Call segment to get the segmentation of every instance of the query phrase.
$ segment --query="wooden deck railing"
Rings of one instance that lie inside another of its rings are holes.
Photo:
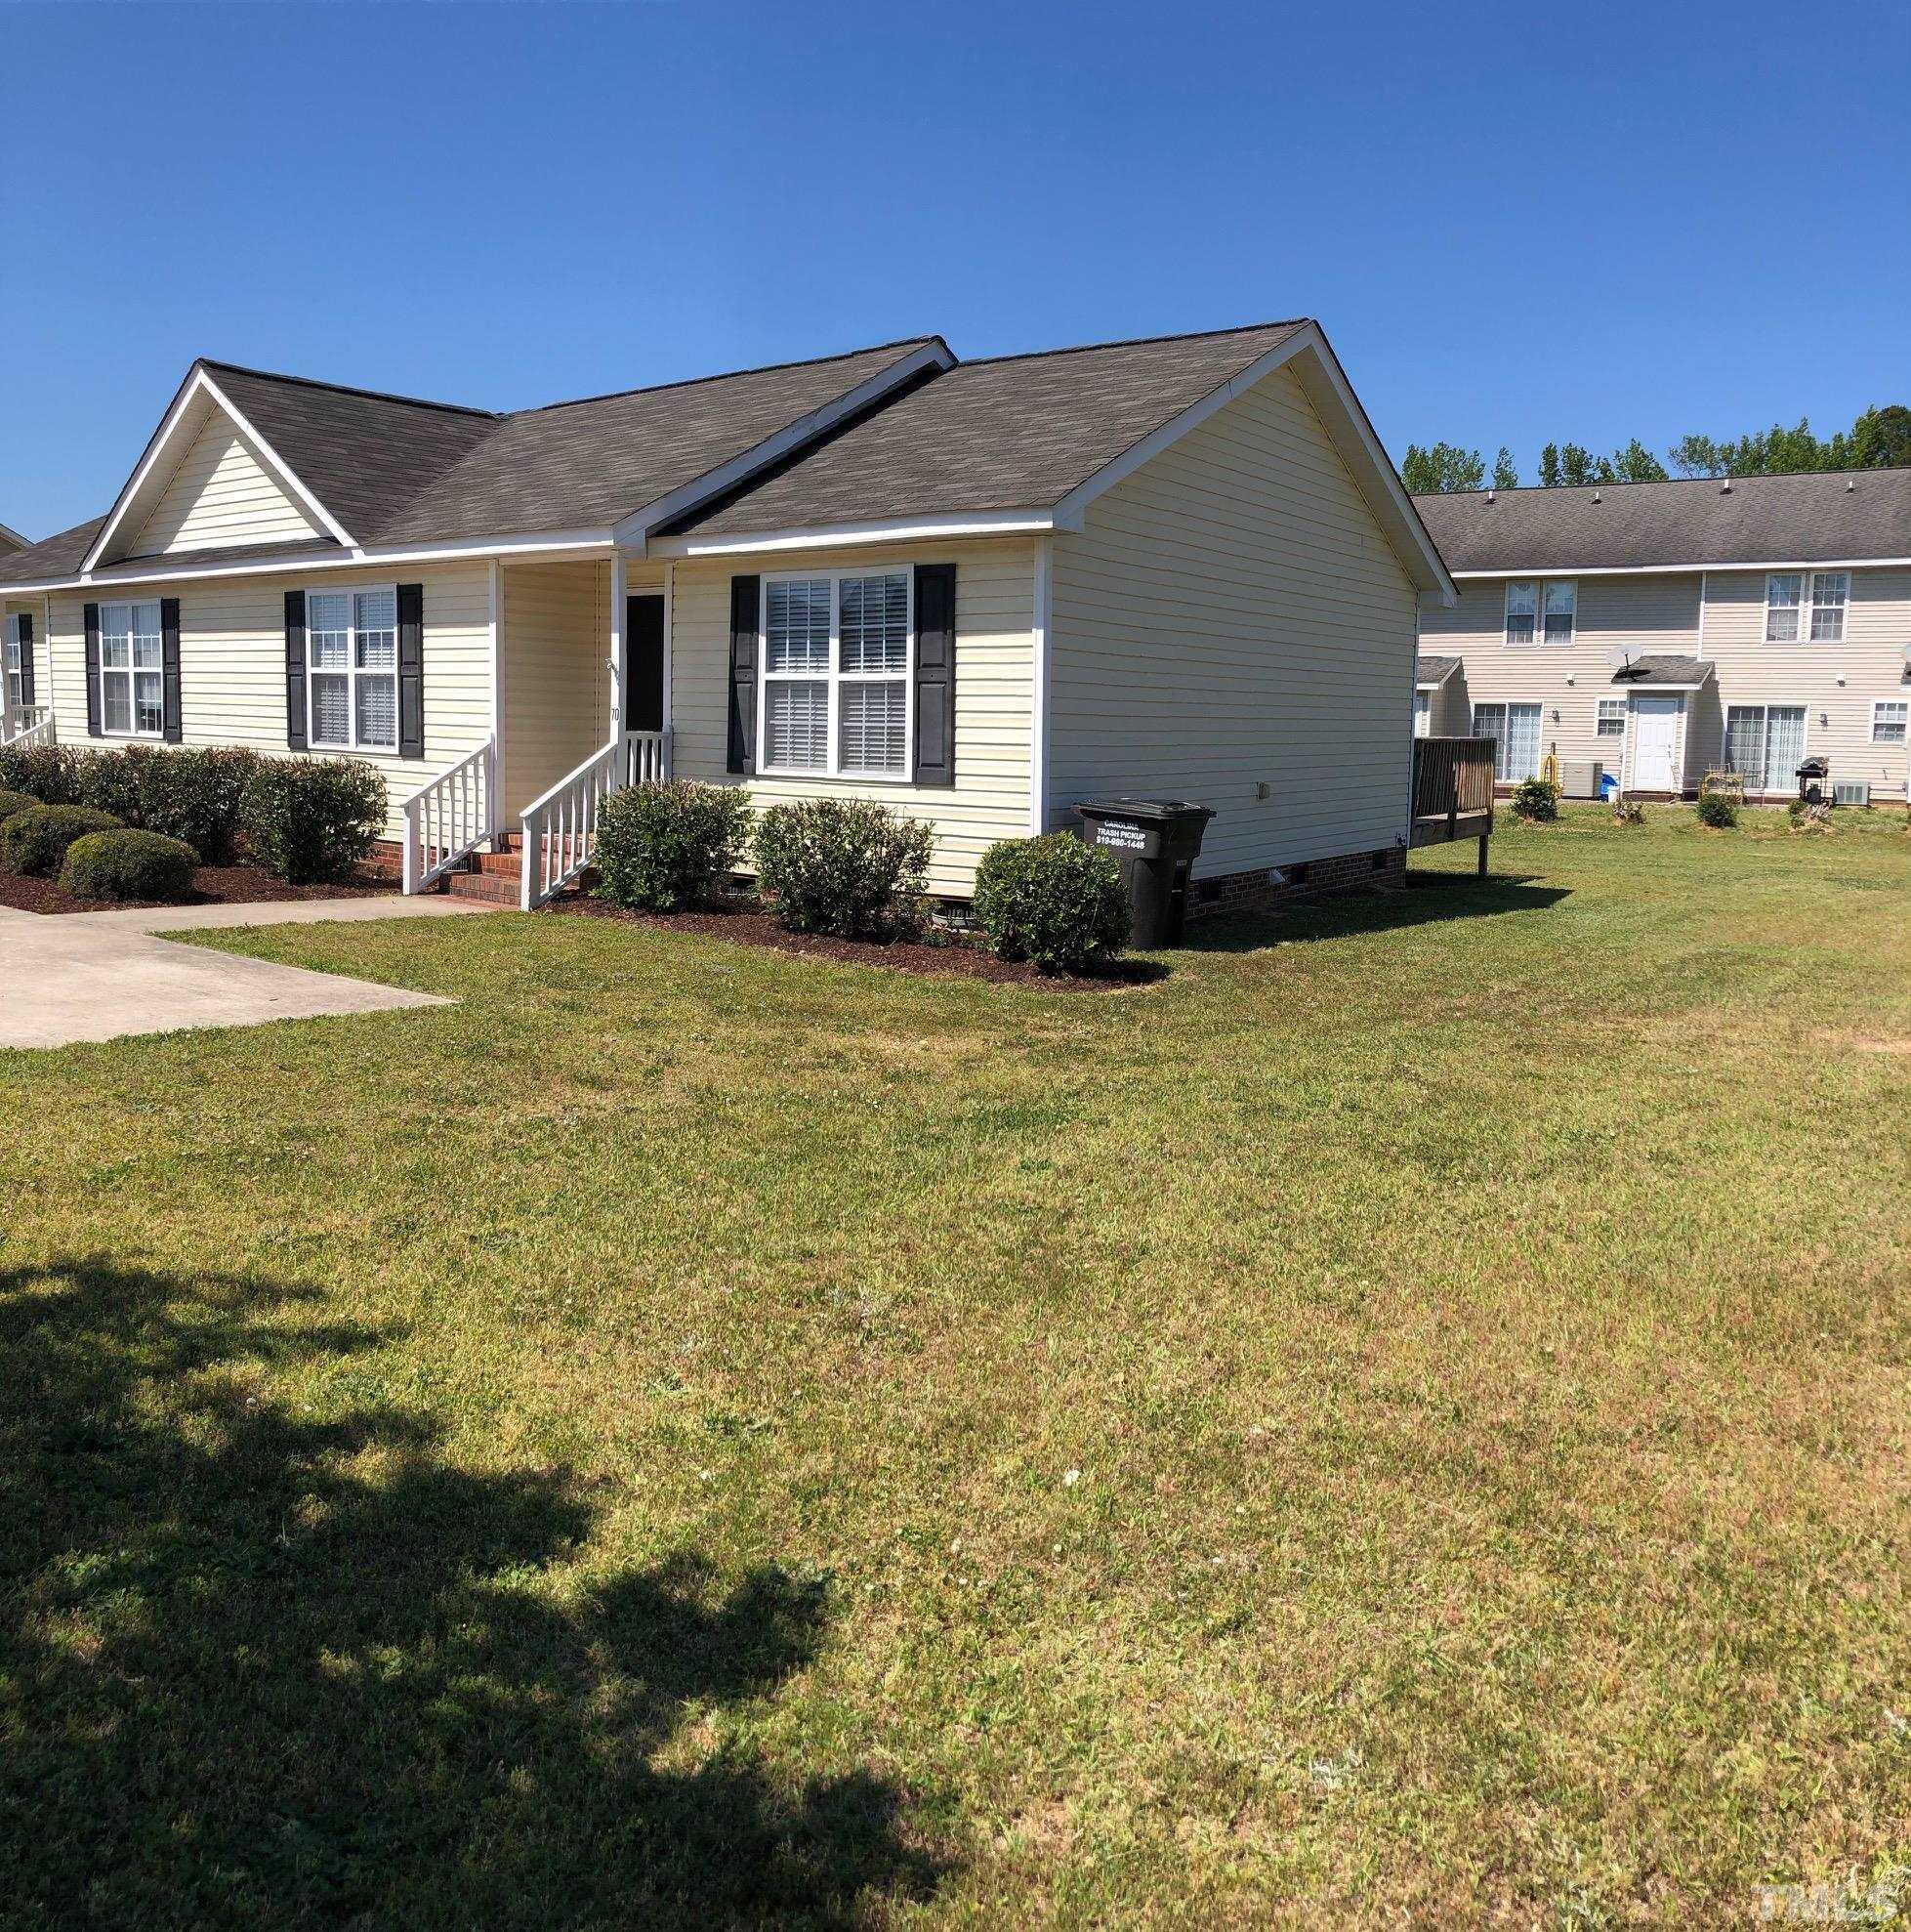
[[[1495,773],[1495,740],[1489,737],[1428,737],[1414,739],[1413,813],[1415,819],[1441,818],[1454,819],[1493,811]]]

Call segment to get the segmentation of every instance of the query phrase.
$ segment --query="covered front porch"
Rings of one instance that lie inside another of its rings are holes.
[[[671,773],[671,644],[675,566],[616,551],[555,559],[497,559],[491,563],[493,732],[489,742],[417,791],[404,805],[403,878],[406,892],[430,891],[472,871],[492,884],[464,888],[479,895],[503,900],[508,880],[519,904],[530,910],[573,881],[590,861],[602,800],[629,784],[665,779]]]

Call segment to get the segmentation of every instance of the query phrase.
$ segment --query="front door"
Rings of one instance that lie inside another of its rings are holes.
[[[1683,700],[1680,696],[1635,694],[1632,701],[1633,754],[1632,789],[1637,791],[1677,793],[1683,788],[1676,767]]]
[[[627,598],[626,634],[628,671],[626,687],[624,730],[661,732],[664,722],[664,598],[660,595],[640,595]]]

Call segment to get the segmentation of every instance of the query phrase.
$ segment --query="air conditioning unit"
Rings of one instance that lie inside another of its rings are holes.
[[[1599,761],[1568,759],[1561,762],[1561,788],[1563,796],[1573,799],[1594,799],[1599,796],[1604,768]]]
[[[1867,781],[1842,780],[1834,783],[1834,803],[1839,806],[1868,808],[1870,803],[1870,786]]]

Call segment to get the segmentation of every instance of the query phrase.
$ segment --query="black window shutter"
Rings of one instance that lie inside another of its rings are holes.
[[[85,603],[83,609],[87,701],[87,728],[89,735],[102,736],[102,701],[100,668],[100,610],[97,603]]]
[[[303,751],[308,747],[306,619],[306,594],[302,591],[286,591],[284,598],[286,714],[286,735],[289,750]]]
[[[916,632],[915,686],[915,784],[926,786],[951,787],[955,781],[956,570],[955,565],[918,565],[914,572]]]
[[[757,575],[738,575],[731,578],[730,655],[727,760],[727,769],[733,774],[754,775],[757,761],[758,725],[757,704],[758,637],[761,607],[761,578]]]
[[[31,706],[36,702],[33,638],[33,626],[30,614],[21,613],[19,619],[21,651],[21,704]]]
[[[400,584],[396,586],[399,754],[407,759],[424,757],[422,636],[423,628],[423,588],[421,584]]]
[[[164,741],[178,744],[182,739],[180,661],[180,605],[178,599],[161,599],[163,733]]]

